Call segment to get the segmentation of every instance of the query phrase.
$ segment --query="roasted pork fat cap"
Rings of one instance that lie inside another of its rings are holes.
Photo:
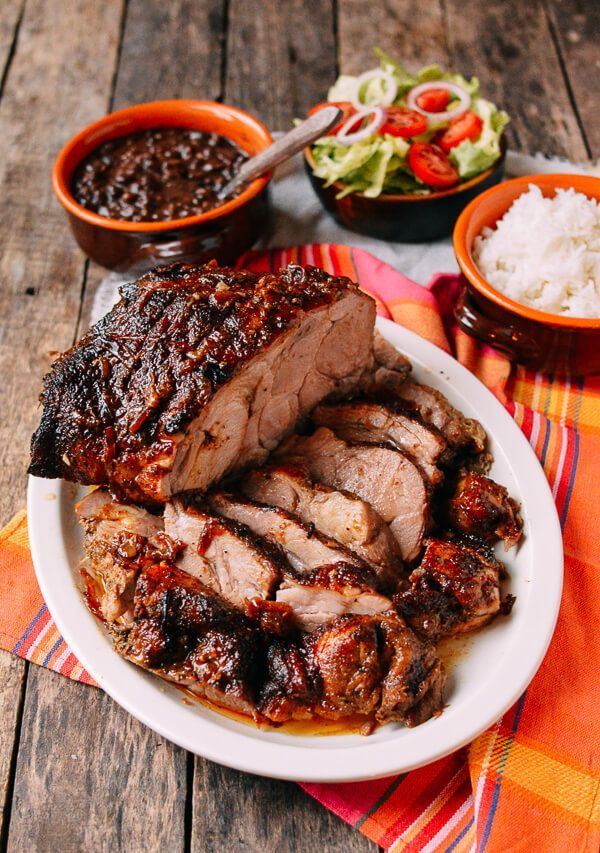
[[[290,265],[276,275],[209,266],[176,264],[155,270],[121,289],[121,301],[71,349],[58,358],[44,382],[42,419],[32,440],[30,474],[91,484],[108,483],[133,500],[163,503],[171,494],[186,488],[205,488],[233,467],[264,459],[271,448],[296,425],[299,418],[329,393],[352,391],[373,361],[374,302],[346,277],[331,276],[320,269]],[[216,405],[219,394],[231,388],[242,372],[247,379]],[[199,447],[216,451],[199,460]]]

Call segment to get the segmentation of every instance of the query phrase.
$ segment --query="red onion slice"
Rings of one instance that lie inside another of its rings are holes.
[[[341,127],[336,136],[337,140],[341,145],[348,146],[367,138],[377,132],[383,124],[385,120],[385,111],[379,106],[372,106],[368,107],[364,107],[349,118]],[[372,119],[364,126],[360,126],[358,130],[352,132],[352,128],[358,124],[361,125],[364,120],[372,114]]]
[[[393,102],[396,96],[398,87],[393,75],[387,70],[379,68],[374,68],[364,72],[357,77],[356,82],[355,94],[352,100],[353,105],[358,109],[368,106],[390,106]],[[364,104],[360,99],[360,91],[363,85],[379,77],[385,84],[383,98],[375,104]]]
[[[451,82],[440,80],[423,83],[416,86],[410,90],[407,96],[407,105],[412,109],[427,117],[431,123],[438,123],[448,121],[461,115],[469,109],[471,101],[470,95],[459,85]],[[450,110],[443,112],[429,112],[419,107],[416,101],[419,95],[431,89],[443,89],[452,93],[458,97],[460,102],[458,106]]]

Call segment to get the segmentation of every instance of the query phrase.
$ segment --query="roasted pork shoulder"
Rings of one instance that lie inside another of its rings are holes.
[[[331,276],[313,267],[290,266],[278,273],[264,275],[218,267],[175,264],[150,273],[121,289],[121,302],[54,364],[44,383],[42,421],[32,440],[31,474],[93,484],[108,483],[121,494],[139,502],[161,503],[184,489],[204,489],[234,469],[262,462],[283,437],[325,396],[353,392],[373,364],[374,301],[347,278]]]
[[[517,543],[523,529],[518,504],[503,487],[483,475],[490,461],[483,427],[454,408],[441,392],[412,380],[410,363],[375,330],[375,302],[347,278],[293,265],[265,275],[211,264],[162,267],[121,288],[121,301],[72,348],[57,359],[44,382],[41,422],[32,439],[30,473],[96,486],[75,508],[85,532],[84,577],[89,608],[106,624],[119,655],[217,705],[275,725],[299,719],[364,717],[364,731],[394,719],[415,726],[443,710],[445,673],[433,645],[444,638],[473,631],[511,609],[513,599],[500,593],[505,571],[491,549],[501,539],[507,548]]]

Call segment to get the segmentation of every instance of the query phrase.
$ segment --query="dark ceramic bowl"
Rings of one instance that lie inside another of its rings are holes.
[[[129,222],[101,216],[77,204],[71,192],[72,176],[79,163],[100,145],[108,140],[156,127],[183,127],[222,135],[233,141],[251,156],[271,145],[272,137],[262,123],[242,110],[215,102],[196,100],[168,100],[141,104],[112,113],[83,129],[64,146],[55,162],[52,177],[54,191],[67,213],[73,233],[79,246],[92,260],[109,269],[145,270],[157,264],[184,260],[202,262],[214,259],[222,263],[232,263],[254,244],[265,228],[268,218],[268,201],[267,188],[271,175],[266,175],[249,184],[237,197],[212,210],[197,215],[165,222]]]
[[[455,314],[463,330],[473,337],[494,347],[514,361],[532,369],[555,373],[584,375],[600,373],[600,319],[576,318],[539,311],[515,301],[497,290],[483,277],[472,258],[472,248],[475,237],[486,227],[493,227],[520,194],[526,191],[530,183],[539,186],[545,196],[554,196],[558,188],[571,188],[600,201],[600,179],[586,176],[556,174],[527,176],[510,180],[485,192],[465,208],[458,220],[453,235],[454,250],[462,273],[463,288]]]
[[[375,198],[370,198],[359,192],[353,192],[340,199],[335,197],[344,189],[343,183],[335,183],[326,188],[324,180],[314,175],[313,171],[315,163],[310,147],[304,150],[305,164],[312,186],[326,209],[345,227],[357,232],[385,240],[410,243],[427,242],[450,236],[458,216],[465,206],[478,194],[500,182],[503,176],[506,145],[503,138],[500,157],[493,166],[474,178],[451,189],[420,196],[399,194],[382,194]]]

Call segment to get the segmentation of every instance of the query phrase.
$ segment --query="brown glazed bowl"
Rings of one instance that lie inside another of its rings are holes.
[[[384,240],[414,243],[427,242],[450,236],[458,216],[464,207],[478,194],[500,182],[503,176],[506,145],[503,137],[500,157],[491,167],[472,179],[449,189],[420,196],[404,194],[382,194],[375,198],[370,198],[359,192],[353,192],[340,199],[335,197],[345,188],[342,183],[335,183],[326,188],[324,180],[313,174],[315,163],[310,146],[304,150],[305,166],[314,190],[324,206],[341,225],[354,231]]]
[[[215,259],[222,263],[231,263],[253,245],[265,228],[268,218],[268,201],[267,188],[271,175],[266,175],[249,184],[237,197],[212,210],[197,215],[165,222],[129,222],[101,216],[77,204],[71,192],[71,178],[81,160],[103,143],[111,139],[157,127],[182,127],[219,134],[231,140],[251,156],[271,145],[272,137],[262,123],[242,110],[216,102],[197,100],[167,100],[140,104],[110,114],[84,128],[65,145],[54,164],[52,179],[54,191],[67,213],[74,236],[79,246],[92,260],[109,269],[142,271],[157,264],[183,260],[206,261]]]
[[[600,319],[584,319],[552,314],[528,307],[506,296],[491,286],[476,267],[471,252],[474,240],[485,226],[493,227],[520,194],[526,191],[530,184],[538,185],[545,196],[552,197],[558,188],[571,188],[600,201],[600,179],[587,176],[548,174],[522,177],[510,180],[485,192],[467,206],[458,219],[453,236],[454,249],[461,271],[463,286],[455,314],[463,330],[473,337],[492,346],[516,362],[535,370],[560,374],[590,375],[600,373]]]

